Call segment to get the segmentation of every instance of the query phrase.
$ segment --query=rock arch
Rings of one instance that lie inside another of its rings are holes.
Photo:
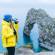
[[[55,33],[54,29],[55,31],[55,21],[52,19],[54,18],[52,18],[42,9],[37,9],[39,10],[32,8],[28,11],[26,20],[24,28],[24,33],[29,36],[30,36],[30,33],[35,23],[39,24],[38,25],[39,31],[39,42],[40,46],[44,47],[45,48],[50,50],[54,50],[55,49],[54,45],[55,47],[55,40],[54,42],[55,38],[54,36],[55,36],[54,32]]]

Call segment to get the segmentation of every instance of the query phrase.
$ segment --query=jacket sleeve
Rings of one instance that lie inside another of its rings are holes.
[[[3,26],[2,31],[2,35],[6,36],[4,37],[9,37],[13,35],[14,35],[13,32],[13,31],[10,27],[6,26]]]

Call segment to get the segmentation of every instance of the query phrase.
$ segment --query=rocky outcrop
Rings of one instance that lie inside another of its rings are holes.
[[[35,23],[39,24],[38,25],[39,31],[39,42],[40,46],[45,48],[49,50],[55,50],[55,23],[54,19],[49,16],[44,10],[40,9],[37,10],[33,8],[32,9],[31,8],[27,14],[27,16],[24,28],[24,33],[29,36],[30,36],[30,33]]]

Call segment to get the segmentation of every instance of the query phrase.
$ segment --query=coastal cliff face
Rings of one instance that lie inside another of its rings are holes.
[[[38,25],[39,33],[39,42],[40,46],[46,48],[46,49],[54,51],[55,49],[55,20],[48,15],[43,9],[37,9],[39,10],[32,8],[28,11],[26,20],[25,24],[23,33],[24,32],[26,35],[30,36],[30,33],[32,29],[33,28],[35,23],[39,24]]]

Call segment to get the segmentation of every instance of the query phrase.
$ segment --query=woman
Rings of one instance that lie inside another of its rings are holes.
[[[12,16],[10,15],[5,15],[3,20],[2,23],[2,39],[3,47],[5,47],[7,49],[8,53],[8,55],[14,55],[15,53],[15,47],[18,39],[17,38],[17,34],[15,26],[12,24]],[[15,24],[15,23],[14,22],[14,24]],[[18,24],[18,23],[17,22],[17,24]],[[18,30],[18,29],[17,28],[17,30]]]

